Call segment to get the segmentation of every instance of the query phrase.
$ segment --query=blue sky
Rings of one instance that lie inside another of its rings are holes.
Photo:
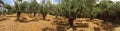
[[[3,0],[3,2],[11,5],[15,5],[14,4],[13,0]],[[52,0],[52,3],[56,4],[57,3],[61,0]],[[30,0],[26,0],[29,2],[30,2]]]
[[[3,0],[3,2],[11,5],[15,5],[14,4],[13,0]]]

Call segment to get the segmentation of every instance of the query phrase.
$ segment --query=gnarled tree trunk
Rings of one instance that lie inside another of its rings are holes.
[[[37,13],[34,13],[34,17],[35,17]]]
[[[16,21],[17,21],[21,20],[19,18],[21,14],[21,12],[17,12],[17,16],[16,19],[17,17]]]
[[[71,16],[71,17],[68,18],[68,26],[69,24],[71,28],[75,28],[74,27],[73,23],[76,18]]]
[[[48,15],[46,14],[42,14],[43,20],[47,19],[45,17]]]

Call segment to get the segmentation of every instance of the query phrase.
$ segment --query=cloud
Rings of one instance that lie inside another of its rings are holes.
[[[26,0],[21,0],[24,1],[28,1]],[[15,0],[15,1],[16,1],[17,0]]]
[[[116,2],[120,1],[120,0],[112,0],[110,1]]]
[[[51,0],[52,4],[58,4],[60,2],[57,0]]]
[[[103,1],[101,0],[96,0],[96,2],[98,5],[100,1]],[[120,0],[109,0],[115,2],[116,2],[120,1]]]
[[[55,0],[50,0],[52,4],[58,4],[58,0],[57,1]],[[42,0],[36,0],[37,2],[41,4]],[[47,1],[48,0],[46,0],[46,1]]]
[[[39,3],[41,3],[43,1],[41,0],[35,0]]]

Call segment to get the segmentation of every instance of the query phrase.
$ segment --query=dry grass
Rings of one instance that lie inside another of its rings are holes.
[[[15,16],[16,14],[12,14],[12,15],[0,16],[0,31],[46,31],[49,30],[49,31],[57,31],[57,26],[58,26],[58,24],[56,24],[56,23],[59,23],[59,22],[62,21],[62,23],[67,23],[67,19],[64,19],[64,18],[59,18],[59,20],[57,20],[57,22],[55,23],[56,19],[55,19],[55,16],[50,15],[49,14],[47,15],[46,20],[42,20],[42,17],[40,15],[39,16],[38,15],[36,17],[32,17],[33,18],[29,17],[29,15],[26,14],[22,14],[20,19],[24,20],[24,21],[29,21],[29,22],[18,22],[18,21],[15,21],[16,18],[16,16]],[[103,21],[98,19],[94,19],[93,21],[90,21],[89,18],[77,18],[74,23],[75,26],[82,26],[80,24],[83,24],[84,27],[82,28],[79,27],[79,28],[78,27],[76,28],[77,30],[76,31],[93,31],[95,30],[98,31],[99,29],[100,31],[106,31],[103,29],[104,27],[101,26]],[[114,28],[117,29],[117,31],[120,29],[119,27],[118,28]],[[67,31],[70,31],[71,29],[69,29]],[[86,26],[85,24],[87,24]],[[61,20],[59,21],[59,20]],[[116,30],[115,31],[116,31]]]

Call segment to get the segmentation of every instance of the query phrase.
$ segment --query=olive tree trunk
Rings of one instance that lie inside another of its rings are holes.
[[[17,17],[16,21],[17,21],[21,20],[19,18],[21,14],[21,12],[17,12],[17,16],[16,19]]]
[[[34,13],[34,17],[35,17],[37,13]]]
[[[45,20],[47,15],[48,14],[42,14],[43,20]]]

